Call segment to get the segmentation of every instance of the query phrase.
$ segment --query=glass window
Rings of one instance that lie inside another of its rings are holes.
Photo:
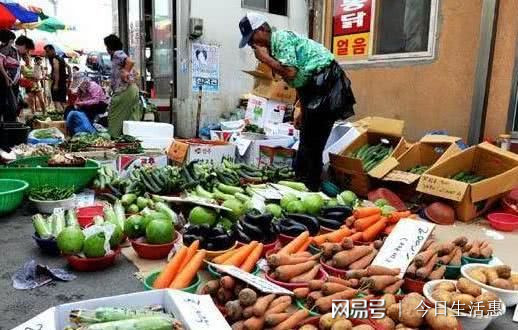
[[[173,79],[173,26],[172,28],[173,20],[172,1],[154,0],[153,40],[153,70],[154,84],[156,92],[158,98],[169,98],[170,90],[169,82]]]
[[[287,16],[288,12],[288,0],[242,0],[242,7],[247,8],[254,9],[267,12],[273,14]]]

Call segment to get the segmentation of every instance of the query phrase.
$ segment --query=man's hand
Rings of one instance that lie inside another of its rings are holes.
[[[259,61],[263,62],[265,61],[270,57],[268,49],[265,47],[258,46],[254,46],[254,50],[255,56]]]

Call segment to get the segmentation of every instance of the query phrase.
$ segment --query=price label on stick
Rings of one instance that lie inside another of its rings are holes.
[[[270,282],[263,278],[253,275],[242,270],[234,266],[225,265],[221,265],[210,263],[213,267],[222,272],[239,279],[254,287],[260,291],[264,293],[284,294],[289,295],[293,295],[293,292],[290,291],[275,284]]]
[[[391,268],[400,268],[400,277],[403,277],[408,267],[414,258],[420,251],[422,247],[435,227],[433,223],[408,219],[401,219],[391,233],[386,239],[383,246],[372,263],[372,265],[376,265]]]

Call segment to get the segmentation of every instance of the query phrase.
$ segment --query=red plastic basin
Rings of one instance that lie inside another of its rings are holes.
[[[285,288],[289,290],[292,290],[298,288],[307,287],[309,283],[298,283],[284,282],[273,279],[269,273],[265,273],[265,278],[269,281],[280,286]],[[326,280],[328,276],[328,275],[321,267],[318,273],[315,278],[315,279],[320,280]]]
[[[509,232],[518,229],[518,216],[512,214],[504,213],[492,213],[487,216],[491,226],[496,229],[501,231],[505,231]]]
[[[89,272],[102,270],[107,268],[114,264],[115,260],[117,256],[120,252],[120,248],[118,248],[114,251],[111,251],[103,257],[97,258],[83,258],[73,255],[68,256],[66,257],[69,264],[72,268],[78,271],[85,272]]]
[[[320,258],[320,263],[323,269],[330,275],[343,278],[346,274],[347,270],[336,268],[326,264],[323,258]]]
[[[144,236],[134,240],[130,240],[133,248],[140,258],[147,259],[154,259],[152,260],[162,259],[166,258],[174,246],[176,242],[178,242],[181,236],[178,232],[175,232],[176,238],[172,242],[164,244],[150,244],[146,243]]]
[[[420,280],[404,277],[404,282],[402,286],[403,291],[408,293],[413,292],[419,293],[422,294],[424,286],[426,282]]]
[[[87,227],[93,223],[93,218],[96,216],[102,216],[103,214],[104,207],[101,205],[97,205],[93,206],[83,207],[77,209],[77,215],[78,221],[81,227],[82,228],[83,228]]]

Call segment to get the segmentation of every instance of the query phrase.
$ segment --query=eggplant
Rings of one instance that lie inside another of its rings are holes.
[[[207,242],[209,243],[206,243],[204,248],[210,251],[217,251],[214,244],[211,242]]]
[[[231,239],[227,234],[223,234],[223,235],[214,236],[209,239],[209,242],[212,243],[216,251],[225,250],[231,247],[232,245]]]
[[[198,225],[199,229],[199,235],[206,237],[208,237],[210,236],[213,229],[210,225],[206,224],[201,224],[203,225]]]
[[[307,227],[310,234],[312,236],[318,235],[318,234],[320,230],[320,226],[318,220],[314,217],[308,215],[302,214],[287,214],[287,218],[289,218]]]
[[[266,230],[270,225],[273,219],[273,215],[266,213],[268,214],[261,214],[257,215],[250,212],[246,214],[244,218],[244,222],[248,223],[261,228],[261,229]]]
[[[239,242],[247,244],[251,242],[252,240],[244,231],[242,227],[237,227],[235,233],[236,238]]]
[[[285,235],[293,237],[296,237],[308,229],[304,226],[300,224],[298,225],[285,226],[281,225],[280,228],[280,232]]]
[[[213,227],[211,230],[211,236],[215,236],[226,235],[226,231],[221,227]]]
[[[329,213],[335,212],[339,212],[343,213],[346,217],[350,217],[352,214],[353,213],[353,209],[351,207],[347,206],[330,206],[322,208],[322,213],[325,217]]]
[[[202,244],[203,244],[205,240],[204,237],[192,234],[184,234],[183,237],[183,242],[186,246],[190,246],[194,241],[199,240],[201,245]]]
[[[343,224],[343,222],[337,221],[333,219],[330,219],[322,217],[317,217],[317,221],[318,220],[320,225],[327,228],[336,230],[340,228]]]
[[[200,235],[201,233],[200,227],[197,225],[189,225],[186,229],[185,234],[190,235]]]
[[[301,223],[289,218],[284,218],[280,220],[278,224],[280,226],[287,226],[298,225],[302,225]],[[303,226],[305,227],[304,224]]]
[[[323,215],[323,217],[337,221],[345,222],[345,221],[349,216],[346,215],[348,214],[341,212],[337,212],[337,211],[335,212],[330,212],[328,213]]]
[[[243,227],[244,231],[248,236],[254,240],[261,241],[264,239],[264,234],[262,229],[249,223],[243,222],[241,222],[241,226]]]
[[[276,240],[278,235],[278,231],[275,224],[271,222],[270,227],[264,234],[264,243],[267,244],[272,243]]]

